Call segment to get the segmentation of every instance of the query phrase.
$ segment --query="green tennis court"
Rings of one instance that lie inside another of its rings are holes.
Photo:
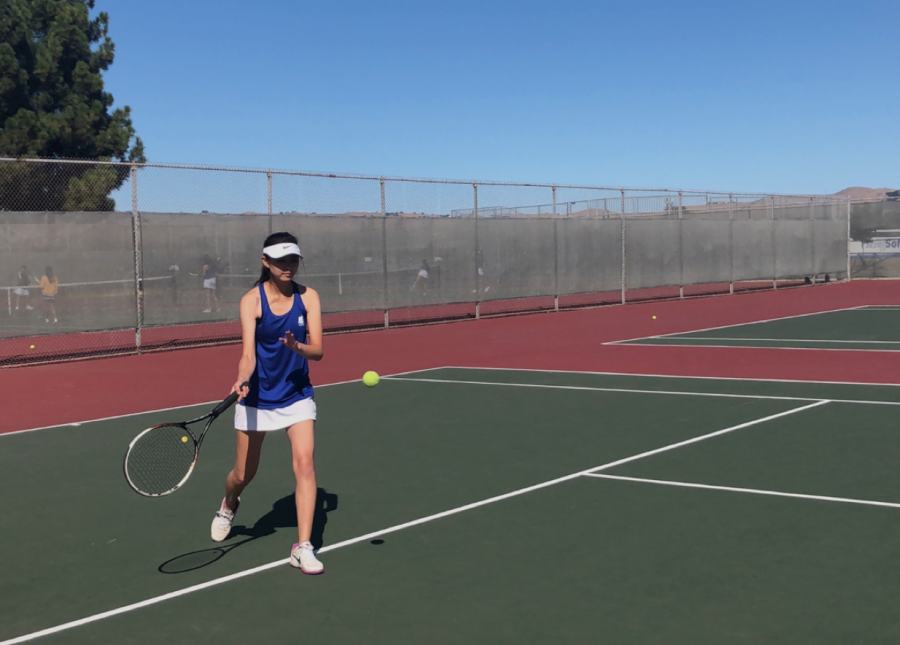
[[[900,455],[896,419],[900,409],[900,387],[453,368],[443,368],[384,379],[375,389],[356,382],[318,388],[317,471],[320,495],[314,533],[326,575],[308,578],[285,564],[296,533],[289,448],[281,433],[266,440],[260,473],[245,493],[232,537],[220,546],[209,541],[209,527],[234,455],[229,414],[213,425],[195,474],[184,488],[166,499],[140,498],[123,481],[120,462],[129,439],[148,425],[203,413],[205,406],[0,436],[0,481],[5,492],[3,510],[0,643],[173,643],[317,642],[336,643],[587,642],[632,643],[894,643],[899,636],[894,599],[899,595]]]
[[[786,348],[879,351],[900,351],[900,307],[886,306],[868,306],[709,329],[620,341],[618,344]]]

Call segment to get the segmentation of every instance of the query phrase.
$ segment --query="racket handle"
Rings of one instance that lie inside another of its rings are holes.
[[[238,400],[238,393],[231,393],[228,397],[218,404],[212,412],[212,417],[216,418],[225,411]]]
[[[237,392],[232,392],[229,396],[216,406],[212,412],[212,419],[216,418],[234,404],[238,400],[239,396]],[[249,382],[245,381],[240,387],[249,387]]]

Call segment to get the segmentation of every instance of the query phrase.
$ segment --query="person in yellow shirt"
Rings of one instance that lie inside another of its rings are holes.
[[[56,315],[54,303],[58,290],[58,279],[54,274],[51,266],[47,266],[44,274],[41,279],[40,285],[45,306],[45,322],[50,323],[50,317],[52,314],[53,324],[58,322]]]

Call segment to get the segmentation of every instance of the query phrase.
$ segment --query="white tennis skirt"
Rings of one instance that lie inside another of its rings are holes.
[[[204,289],[216,290],[216,277],[211,277],[213,278],[208,278],[204,279],[203,284]]]
[[[250,431],[271,431],[285,429],[297,423],[308,420],[316,421],[317,413],[317,407],[313,398],[308,398],[296,402],[280,409],[259,409],[251,406],[239,405],[235,406],[235,430]]]

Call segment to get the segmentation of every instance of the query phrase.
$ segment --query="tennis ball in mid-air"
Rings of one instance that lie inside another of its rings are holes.
[[[34,349],[35,347],[35,345],[30,345],[30,349]]]
[[[657,316],[653,315],[652,318],[652,319],[656,320],[654,319],[657,319]]]
[[[380,379],[379,375],[373,371],[367,371],[363,376],[362,381],[366,386],[373,387],[379,383]]]

